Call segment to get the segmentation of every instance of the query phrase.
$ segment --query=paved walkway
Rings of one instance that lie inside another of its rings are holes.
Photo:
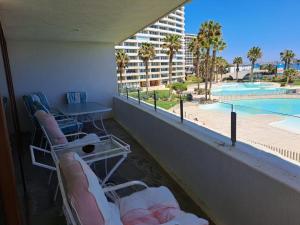
[[[284,149],[295,152],[300,152],[300,134],[296,134],[283,129],[271,126],[270,123],[280,121],[284,119],[284,117],[275,115],[245,115],[237,114],[237,140],[244,141],[250,143],[257,143],[262,145],[267,146]],[[202,109],[198,103],[184,103],[184,112],[185,118],[189,119],[196,123],[209,129],[213,130],[226,136],[230,137],[230,119],[230,110],[225,111]],[[171,110],[179,115],[180,111],[178,105]]]

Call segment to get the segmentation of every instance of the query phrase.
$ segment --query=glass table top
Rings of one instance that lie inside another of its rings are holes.
[[[68,152],[75,152],[84,160],[88,162],[92,162],[99,161],[101,160],[119,156],[126,155],[131,152],[130,151],[130,146],[118,138],[112,135],[109,135],[105,136],[99,137],[99,141],[97,142],[82,144],[83,143],[74,145],[70,144],[63,146],[58,147],[60,148],[54,149],[53,149],[55,157],[59,160],[60,156]],[[83,151],[83,147],[87,145],[92,145],[94,146],[94,150],[90,153],[86,153]]]
[[[60,112],[65,115],[68,116],[84,115],[88,114],[97,113],[101,113],[108,112],[112,110],[111,108],[107,107],[95,102],[85,102],[87,103],[83,103],[67,104],[61,105],[57,107]]]

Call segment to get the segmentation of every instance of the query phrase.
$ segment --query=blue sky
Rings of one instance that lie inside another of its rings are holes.
[[[263,58],[259,61],[263,62],[279,60],[279,53],[285,49],[291,49],[296,53],[296,57],[300,58],[300,0],[253,0],[249,1],[241,0],[193,0],[185,5],[186,33],[198,33],[199,29],[201,23],[207,20],[213,20],[219,22],[223,28],[223,35],[228,47],[220,54],[224,57],[231,63],[234,56],[242,56],[245,62],[247,62],[246,56],[249,49],[254,46],[258,46],[262,48],[263,52]]]

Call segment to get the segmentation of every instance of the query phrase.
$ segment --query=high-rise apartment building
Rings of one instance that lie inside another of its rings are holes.
[[[194,70],[194,68],[193,64],[194,58],[193,54],[190,50],[189,52],[189,45],[192,41],[198,35],[194,34],[185,34],[185,73],[188,74],[192,74]]]
[[[173,81],[179,81],[185,78],[185,49],[184,45],[185,43],[184,38],[185,30],[184,11],[184,7],[181,7],[168,15],[168,16],[162,18],[152,25],[139,32],[119,45],[114,48],[119,49],[123,49],[128,54],[130,61],[123,77],[123,83],[128,87],[142,87],[146,86],[146,80],[145,67],[143,61],[138,56],[138,50],[143,42],[147,42],[153,44],[155,48],[156,55],[155,59],[150,61],[149,66],[149,76],[150,86],[156,86],[167,83],[169,78],[169,70],[168,55],[166,55],[166,51],[162,48],[164,37],[168,34],[176,34],[181,36],[182,46],[180,50],[176,54],[173,59],[173,68],[172,77]],[[120,82],[119,73],[118,75],[118,82]]]

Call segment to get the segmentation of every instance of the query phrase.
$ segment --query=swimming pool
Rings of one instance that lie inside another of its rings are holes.
[[[276,94],[285,94],[287,90],[288,89],[284,88],[277,87],[270,83],[256,82],[248,82],[246,83],[226,83],[219,87],[212,90],[212,94],[215,96],[224,96],[245,95],[257,95]]]
[[[271,123],[270,125],[290,131],[294,133],[300,134],[300,99],[291,99],[278,98],[274,99],[262,99],[240,100],[228,101],[225,103],[216,103],[199,106],[203,109],[212,110],[220,110],[224,112],[230,112],[233,106],[234,111],[239,115],[248,115],[248,116],[260,114],[270,114],[282,116],[282,120],[278,122]]]

